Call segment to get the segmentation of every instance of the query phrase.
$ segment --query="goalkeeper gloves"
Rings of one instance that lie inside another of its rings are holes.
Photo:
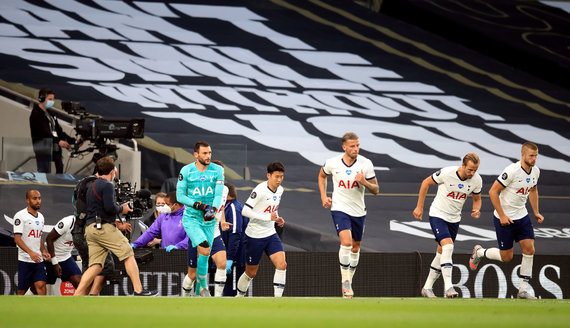
[[[205,212],[207,207],[210,205],[204,204],[200,201],[198,201],[193,204],[193,208],[200,211]]]
[[[204,221],[208,222],[214,219],[217,211],[217,208],[211,206],[207,204],[203,204],[202,202],[198,201],[193,204],[193,208],[200,211],[204,212]]]

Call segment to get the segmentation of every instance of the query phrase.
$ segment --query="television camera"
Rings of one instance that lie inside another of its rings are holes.
[[[62,109],[69,114],[78,116],[78,118],[74,118],[72,123],[79,139],[76,145],[80,145],[84,141],[90,141],[90,147],[80,151],[78,146],[73,149],[71,156],[76,157],[83,153],[88,152],[99,151],[93,155],[93,163],[105,156],[110,156],[117,159],[117,146],[110,139],[118,138],[131,139],[144,137],[144,129],[145,119],[141,118],[106,118],[88,113],[86,109],[78,102],[66,101],[62,101]]]
[[[129,203],[129,206],[133,211],[126,214],[125,219],[137,218],[141,218],[145,212],[149,209],[153,207],[153,203],[151,199],[151,193],[149,190],[143,189],[135,192],[136,185],[133,187],[130,182],[120,182],[120,181],[116,184],[115,191],[116,199],[119,204],[127,202]]]

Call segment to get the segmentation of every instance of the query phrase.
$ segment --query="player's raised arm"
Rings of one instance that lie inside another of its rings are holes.
[[[475,194],[476,193],[472,194],[473,200],[473,204],[471,216],[476,219],[478,219],[480,216],[480,211],[482,203],[481,193]]]
[[[361,172],[357,173],[355,179],[362,185],[370,192],[375,195],[378,195],[379,191],[379,185],[376,177],[366,179],[362,170]]]
[[[489,195],[492,203],[499,216],[500,224],[503,226],[508,225],[514,223],[505,213],[501,204],[499,195],[501,191],[506,188],[499,181],[495,181],[490,190],[489,191]]]
[[[539,196],[537,186],[535,186],[529,190],[529,201],[536,219],[539,224],[543,223],[544,217],[540,214],[539,209]]]
[[[321,168],[319,172],[318,178],[318,182],[319,190],[320,191],[322,204],[324,208],[328,208],[332,205],[332,201],[331,197],[328,197],[326,193],[327,185],[327,179],[328,177],[323,168]]]
[[[181,203],[191,208],[193,208],[192,207],[196,200],[190,197],[186,194],[187,190],[187,178],[188,172],[187,167],[183,167],[180,172],[178,182],[177,181],[176,194],[177,200]]]
[[[213,201],[212,206],[218,209],[222,206],[222,202],[224,186],[224,169],[220,167],[218,174],[214,191],[214,197]]]
[[[51,256],[51,261],[54,267],[54,271],[57,277],[61,277],[62,274],[62,270],[57,258],[56,257],[55,252],[55,248],[54,244],[55,240],[59,239],[60,235],[59,234],[54,227],[50,232],[46,238],[47,250]]]
[[[418,199],[416,207],[413,211],[413,216],[417,219],[422,221],[423,209],[426,195],[429,188],[429,186],[435,185],[437,184],[431,175],[422,181],[419,192],[418,197]]]
[[[250,218],[250,219],[266,221],[272,221],[272,214],[274,213],[259,213],[253,210],[259,198],[255,189],[254,190],[244,205],[242,211],[242,216],[245,216]]]

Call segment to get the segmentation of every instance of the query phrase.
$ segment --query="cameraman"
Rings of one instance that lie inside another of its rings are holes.
[[[150,291],[143,289],[140,279],[138,266],[135,259],[133,251],[127,239],[119,230],[115,224],[116,214],[124,214],[132,210],[126,202],[120,206],[115,203],[115,195],[113,181],[117,173],[114,161],[111,157],[103,157],[97,161],[96,168],[99,178],[92,183],[87,191],[87,210],[85,234],[89,250],[89,269],[83,275],[80,283],[74,295],[87,295],[87,290],[93,280],[102,270],[108,251],[116,255],[120,261],[124,261],[126,271],[132,282],[135,296],[155,296],[157,291]]]
[[[29,120],[31,134],[38,172],[51,173],[51,161],[55,162],[56,173],[61,174],[64,167],[62,157],[62,148],[70,149],[75,140],[65,133],[60,126],[56,117],[50,109],[54,104],[55,92],[48,88],[43,88],[39,90],[38,103],[34,105]]]

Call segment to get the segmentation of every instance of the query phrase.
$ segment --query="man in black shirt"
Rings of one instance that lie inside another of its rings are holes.
[[[55,161],[56,173],[63,173],[62,148],[70,149],[75,140],[68,135],[63,131],[56,118],[50,110],[54,103],[55,92],[47,87],[40,89],[38,98],[39,104],[35,104],[29,119],[31,134],[38,172],[51,173],[51,161]]]
[[[155,296],[158,291],[149,291],[143,288],[140,280],[139,271],[132,248],[127,238],[120,232],[119,227],[123,225],[119,219],[117,222],[117,216],[132,211],[128,202],[121,205],[116,205],[113,181],[117,174],[114,161],[111,157],[103,157],[97,161],[96,168],[99,178],[93,181],[87,189],[87,210],[85,228],[85,234],[89,251],[89,268],[84,272],[79,285],[76,290],[75,295],[86,295],[93,280],[102,270],[109,250],[122,261],[133,285],[135,296]]]

